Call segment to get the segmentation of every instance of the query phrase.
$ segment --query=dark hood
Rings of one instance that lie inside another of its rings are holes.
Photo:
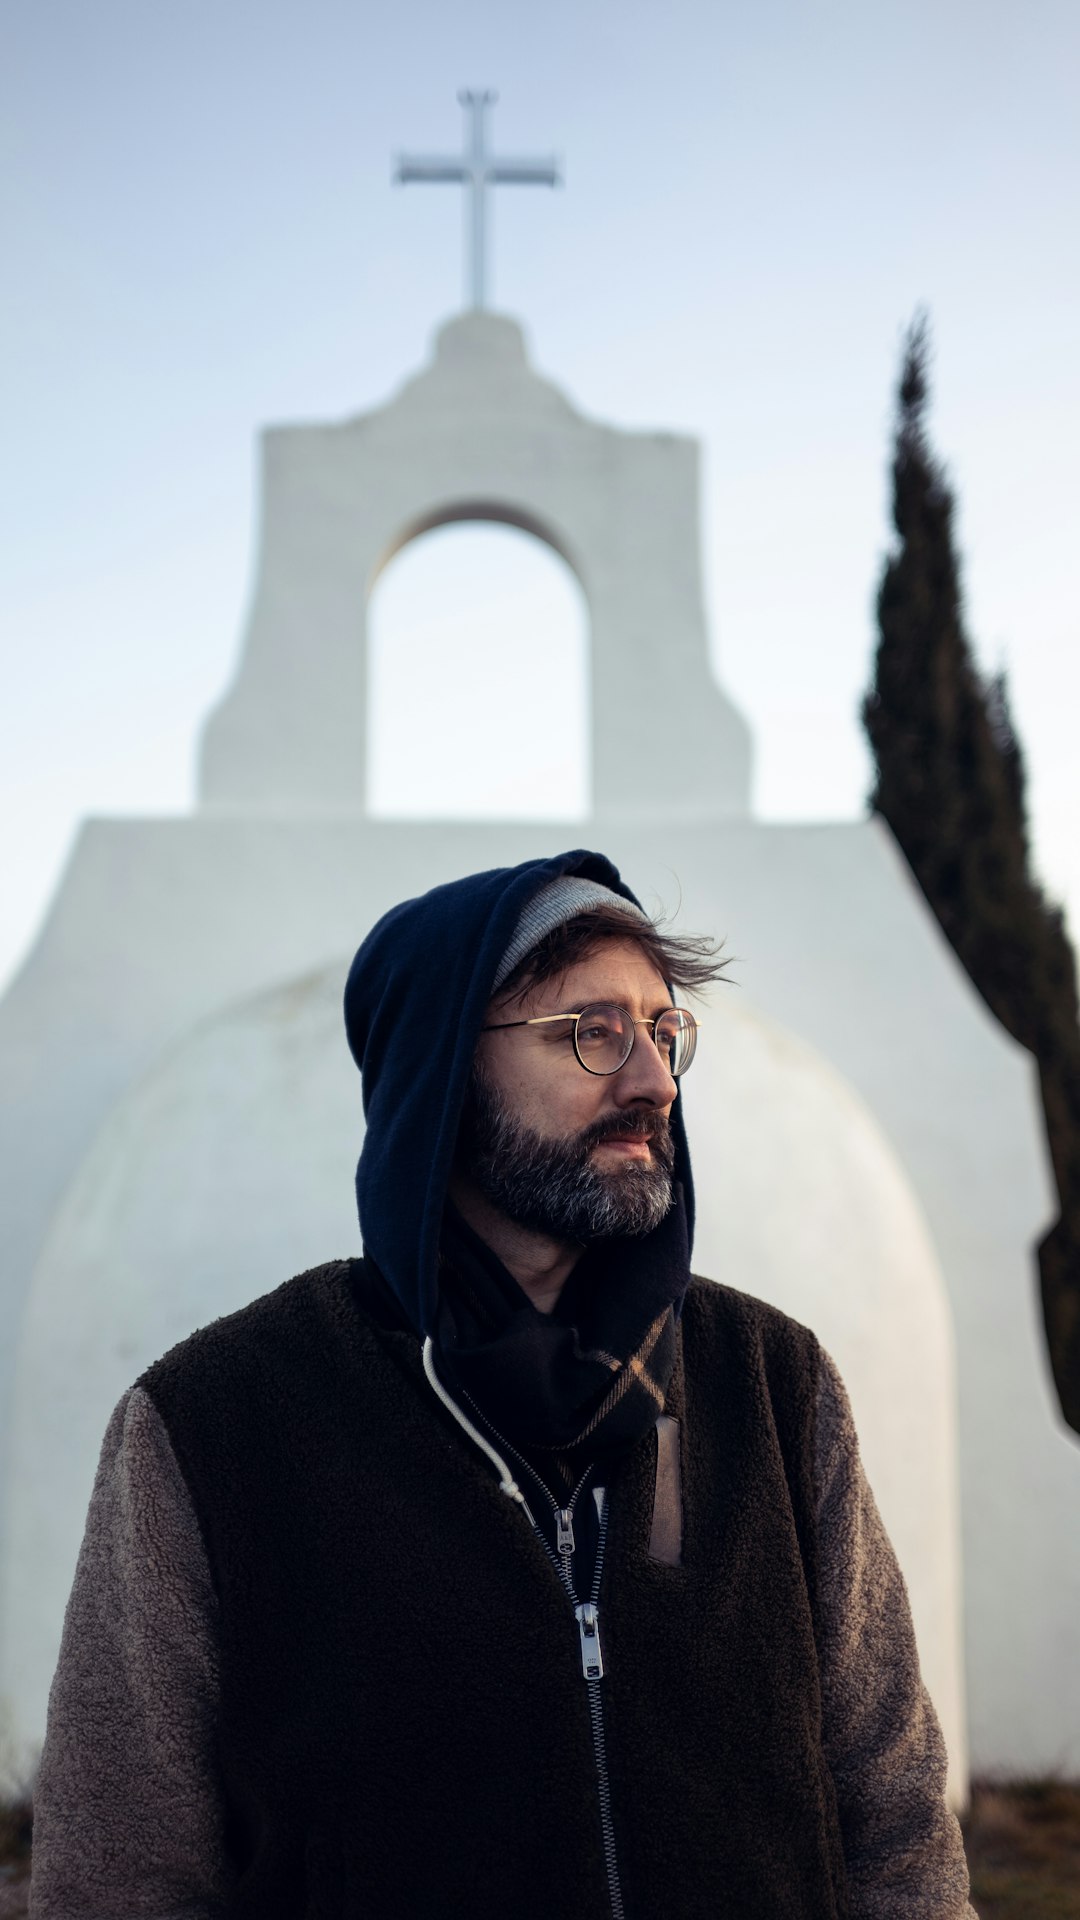
[[[424,1334],[434,1331],[439,1237],[462,1104],[476,1044],[497,970],[526,901],[559,875],[573,874],[597,881],[639,905],[612,863],[599,854],[579,849],[509,868],[490,869],[437,887],[390,910],[373,928],[355,955],[344,992],[345,1024],[350,1049],[361,1071],[366,1133],[355,1177],[363,1244],[394,1292],[411,1324]],[[692,1239],[693,1201],[688,1152],[679,1099],[672,1110],[677,1179],[684,1185],[688,1230]]]

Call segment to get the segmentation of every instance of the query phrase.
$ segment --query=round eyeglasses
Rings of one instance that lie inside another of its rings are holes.
[[[537,1017],[483,1027],[482,1032],[572,1022],[573,1047],[577,1060],[586,1071],[600,1076],[616,1073],[630,1057],[638,1026],[648,1027],[663,1062],[675,1079],[690,1066],[696,1049],[699,1021],[683,1008],[668,1008],[659,1016],[637,1020],[626,1009],[609,1003],[594,1003],[578,1011]]]

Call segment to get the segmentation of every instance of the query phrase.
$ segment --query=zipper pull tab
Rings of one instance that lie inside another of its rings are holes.
[[[574,1613],[579,1625],[583,1676],[588,1680],[603,1678],[604,1667],[599,1634],[599,1615],[597,1606],[591,1602],[576,1606]]]
[[[555,1514],[557,1530],[557,1550],[560,1554],[572,1554],[575,1549],[575,1539],[573,1525],[572,1514],[569,1509],[556,1510]]]

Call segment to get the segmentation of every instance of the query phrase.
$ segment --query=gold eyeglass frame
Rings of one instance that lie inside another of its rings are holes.
[[[673,1078],[681,1078],[692,1062],[696,1051],[697,1036],[701,1023],[688,1009],[676,1007],[667,1008],[658,1016],[635,1019],[627,1009],[615,1003],[595,1002],[576,1012],[569,1011],[546,1016],[538,1016],[507,1023],[497,1023],[481,1028],[482,1033],[573,1021],[573,1044],[575,1056],[584,1070],[597,1077],[609,1077],[620,1070],[630,1059],[636,1039],[636,1029],[638,1025],[650,1027],[652,1041],[656,1046],[655,1031],[658,1022],[671,1013],[680,1014],[686,1024],[680,1030],[692,1034],[689,1053],[676,1074],[669,1065]],[[633,1034],[629,1049],[615,1068],[601,1069],[589,1065],[582,1056],[578,1040],[578,1026],[583,1016],[605,1007],[623,1016],[630,1024]]]

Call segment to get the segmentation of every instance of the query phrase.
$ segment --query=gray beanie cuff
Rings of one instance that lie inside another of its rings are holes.
[[[652,928],[653,922],[636,904],[598,882],[574,875],[563,875],[547,884],[526,904],[496,973],[492,991],[496,992],[524,958],[551,931],[581,914],[600,907],[615,908],[640,925]]]

